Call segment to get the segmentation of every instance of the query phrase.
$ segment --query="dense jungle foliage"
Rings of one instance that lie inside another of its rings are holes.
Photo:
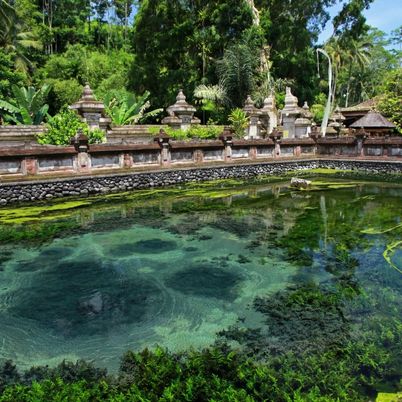
[[[308,100],[318,121],[326,100],[327,86],[327,62],[320,57],[320,77],[317,76],[316,47],[323,47],[330,55],[334,68],[334,105],[349,106],[374,97],[379,97],[378,109],[401,126],[401,73],[401,28],[388,35],[366,24],[363,12],[374,0],[349,0],[333,19],[334,33],[323,45],[316,42],[330,16],[328,10],[337,0],[312,0],[296,2],[248,0],[203,1],[161,0],[96,0],[92,1],[62,0],[39,1],[17,0],[0,0],[0,116],[5,124],[39,123],[58,113],[63,106],[78,100],[85,82],[89,82],[98,98],[125,108],[114,120],[115,124],[160,120],[162,115],[158,113],[136,117],[124,114],[132,106],[126,102],[132,98],[143,101],[136,106],[159,110],[173,103],[178,89],[183,88],[190,102],[198,104],[199,115],[205,123],[226,124],[231,110],[242,106],[248,93],[259,103],[271,92],[275,92],[279,106],[283,101],[284,87],[289,84],[300,101]],[[18,87],[41,91],[46,88],[45,98],[37,105],[44,115],[41,119],[30,109],[22,109],[13,89]]]

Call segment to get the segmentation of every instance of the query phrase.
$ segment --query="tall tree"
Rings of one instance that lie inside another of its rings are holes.
[[[42,48],[42,44],[35,35],[35,32],[25,30],[24,20],[18,15],[17,10],[6,1],[4,0],[0,0],[0,46],[7,52],[11,52],[14,57],[16,69],[19,71],[26,72],[31,63],[26,54],[27,49],[31,48],[40,49]]]
[[[315,54],[313,48],[319,34],[329,18],[328,7],[334,4],[337,0],[255,0],[254,2],[260,14],[260,24],[264,31],[266,43],[270,45],[270,60],[272,64],[271,73],[277,78],[294,80],[294,84],[297,89],[297,94],[300,99],[312,100],[316,92]]]
[[[250,8],[246,3],[235,0],[220,1],[216,0],[206,2],[201,0],[143,0],[140,5],[135,21],[134,30],[134,47],[136,56],[131,75],[131,85],[135,92],[142,92],[147,88],[151,93],[151,103],[155,106],[168,106],[173,100],[178,89],[182,86],[188,96],[192,94],[196,85],[202,82],[207,83],[212,83],[217,80],[215,65],[214,61],[222,57],[228,45],[241,37],[245,29],[249,28],[252,23],[252,16]]]

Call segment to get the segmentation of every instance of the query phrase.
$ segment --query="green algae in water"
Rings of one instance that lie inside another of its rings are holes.
[[[196,185],[85,199],[82,204],[62,204],[49,210],[42,206],[27,207],[19,212],[2,209],[0,236],[0,359],[11,358],[24,368],[36,364],[54,364],[65,358],[85,358],[112,369],[117,367],[119,358],[128,348],[137,350],[159,344],[175,351],[208,346],[221,338],[218,333],[252,355],[259,356],[320,349],[323,353],[348,350],[349,343],[375,333],[379,357],[386,351],[392,358],[388,364],[395,377],[386,378],[394,392],[400,360],[400,341],[402,275],[389,264],[399,266],[401,257],[402,186],[334,181],[332,177],[320,183],[320,191],[293,191],[288,183],[262,184],[237,182]]]

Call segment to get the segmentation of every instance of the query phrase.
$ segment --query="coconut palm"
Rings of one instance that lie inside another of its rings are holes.
[[[333,70],[333,79],[332,98],[331,103],[335,104],[336,91],[339,81],[340,73],[343,72],[347,75],[346,83],[346,106],[348,103],[349,97],[353,75],[352,77],[353,66],[357,66],[361,69],[363,69],[368,65],[370,57],[370,50],[372,45],[369,41],[350,39],[346,42],[342,41],[338,38],[332,37],[327,43],[324,48],[330,57],[332,62]]]
[[[15,66],[18,71],[26,72],[31,63],[25,55],[24,52],[27,48],[32,48],[40,50],[42,49],[42,44],[35,36],[32,32],[24,32],[21,22],[18,18],[16,11],[6,0],[0,0],[0,47],[4,48],[7,51],[15,53]]]

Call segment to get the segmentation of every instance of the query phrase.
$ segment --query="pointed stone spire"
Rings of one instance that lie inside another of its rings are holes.
[[[298,108],[298,100],[296,96],[295,96],[291,93],[291,89],[290,87],[286,87],[285,104],[283,111],[285,113],[296,113]]]
[[[88,102],[92,101],[96,101],[95,97],[91,88],[90,87],[89,83],[87,82],[85,86],[83,92],[82,97],[81,99],[86,101]]]
[[[100,128],[106,132],[109,127],[111,122],[110,118],[106,116],[105,112],[105,108],[103,102],[97,101],[89,84],[87,83],[84,88],[81,98],[77,102],[70,106],[70,109],[76,110],[81,119],[87,123],[91,128]]]
[[[302,108],[302,113],[304,117],[308,119],[312,119],[313,115],[310,110],[308,104],[306,100]]]
[[[272,133],[273,129],[277,127],[278,123],[278,118],[274,95],[272,93],[264,100],[263,107],[261,110],[261,119],[262,123],[265,128],[268,135]]]
[[[253,113],[257,110],[256,109],[254,102],[251,97],[251,95],[247,95],[246,102],[245,100],[245,105],[243,109],[244,111],[245,112],[249,114]]]
[[[162,121],[163,124],[167,124],[171,127],[177,129],[181,129],[186,130],[190,128],[191,124],[199,124],[200,122],[199,118],[194,117],[194,113],[196,112],[196,108],[188,103],[182,89],[180,89],[177,95],[175,104],[171,105],[166,109],[169,116],[164,118]]]
[[[275,99],[272,93],[271,93],[268,97],[264,99],[263,107],[262,110],[264,111],[268,111],[275,110],[276,107],[275,103]]]

